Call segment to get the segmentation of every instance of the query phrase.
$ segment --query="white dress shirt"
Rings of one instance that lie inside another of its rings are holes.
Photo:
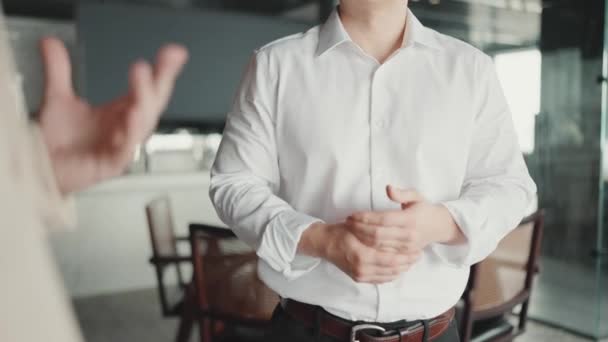
[[[324,25],[268,44],[255,52],[228,116],[223,138],[212,172],[210,195],[220,217],[243,240],[258,251],[260,277],[281,296],[324,307],[327,311],[347,319],[382,322],[430,318],[442,313],[457,302],[466,284],[470,265],[488,256],[495,248],[499,240],[517,225],[536,192],[519,148],[510,113],[490,58],[473,47],[425,27],[409,12],[402,47],[383,64],[366,54],[350,39],[335,11]],[[387,199],[385,188],[388,184],[419,191],[427,200],[446,205],[469,241],[460,246],[432,245],[425,249],[421,259],[395,281],[379,285],[357,283],[330,262],[296,253],[301,234],[314,222],[338,223],[356,211],[398,209],[398,205]]]

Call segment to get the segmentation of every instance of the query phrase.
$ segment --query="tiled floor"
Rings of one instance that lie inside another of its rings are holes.
[[[603,269],[601,280],[597,277],[595,268],[565,262],[543,257],[540,264],[541,272],[537,279],[532,295],[530,310],[530,315],[535,318],[561,325],[565,325],[572,329],[590,333],[599,327],[603,336],[608,336],[608,266]],[[602,310],[603,319],[598,321],[598,307]]]
[[[538,323],[531,322],[527,328],[527,333],[515,340],[518,342],[537,342],[541,341],[554,342],[587,342],[591,340],[586,339],[573,335],[561,330],[552,328]]]
[[[74,301],[76,311],[87,342],[166,342],[173,341],[177,322],[173,320],[162,319],[155,289],[148,289],[112,295],[78,299]],[[525,335],[517,339],[518,342],[582,342],[586,340],[563,331],[551,328],[537,323],[531,322]]]

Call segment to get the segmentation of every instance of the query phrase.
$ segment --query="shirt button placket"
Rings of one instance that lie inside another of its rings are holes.
[[[385,165],[382,155],[382,140],[385,135],[384,130],[387,124],[383,111],[382,81],[384,72],[382,65],[373,72],[371,81],[370,92],[370,112],[369,116],[370,130],[370,161],[371,183],[371,208],[376,210],[382,199],[379,197],[384,195],[384,187],[388,172]]]
[[[388,170],[382,154],[382,141],[386,135],[384,131],[387,125],[384,110],[385,103],[382,91],[383,67],[379,66],[372,75],[370,90],[370,113],[369,117],[370,127],[370,151],[371,193],[371,204],[372,210],[377,210],[379,204],[382,200],[381,196],[385,196],[384,188],[386,184],[388,174]],[[387,295],[387,284],[376,285],[377,297],[377,305],[376,320],[382,320],[382,315],[386,315],[386,311],[390,306],[389,299]]]

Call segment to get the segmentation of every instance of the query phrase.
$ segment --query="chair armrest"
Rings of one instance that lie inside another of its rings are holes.
[[[190,263],[192,260],[191,256],[182,256],[176,255],[174,256],[154,256],[149,259],[149,262],[156,265],[160,265],[186,262]]]
[[[211,237],[222,239],[228,239],[237,238],[233,231],[227,228],[216,227],[204,224],[193,223],[189,225],[190,232],[190,236],[201,233]]]
[[[536,222],[543,217],[544,217],[544,210],[540,209],[535,212],[524,218],[520,221],[519,226],[528,224]]]

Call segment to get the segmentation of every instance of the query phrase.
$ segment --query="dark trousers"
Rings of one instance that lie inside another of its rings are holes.
[[[332,337],[324,335],[318,333],[318,327],[312,329],[306,326],[301,322],[294,319],[278,305],[273,314],[271,327],[267,341],[272,342],[349,342],[336,340]],[[447,330],[440,336],[431,341],[433,342],[460,342],[456,323],[454,318]]]

